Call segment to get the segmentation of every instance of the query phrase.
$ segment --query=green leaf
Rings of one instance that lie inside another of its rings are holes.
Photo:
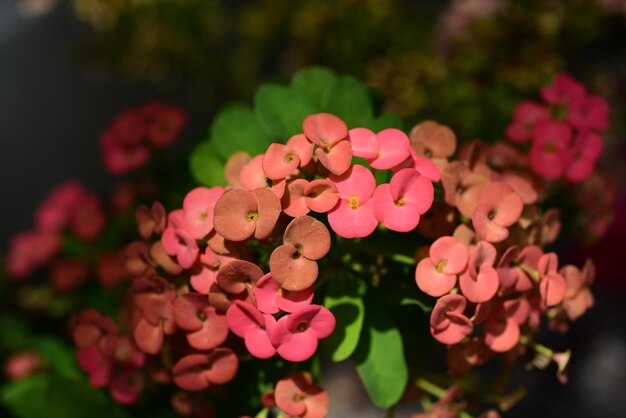
[[[299,71],[292,79],[291,84],[291,88],[305,96],[315,107],[317,111],[321,111],[323,103],[330,90],[337,78],[330,70],[322,67],[310,67]]]
[[[255,112],[263,127],[277,140],[284,143],[292,136],[302,132],[302,123],[305,117],[316,112],[312,103],[303,95],[284,86],[273,84],[265,84],[260,87],[255,96]]]
[[[370,398],[376,406],[386,409],[396,404],[401,398],[408,382],[408,369],[404,355],[402,338],[388,310],[380,301],[373,299],[366,299],[365,321],[358,347],[353,356],[357,371]]]
[[[47,407],[45,402],[48,385],[48,378],[43,375],[34,375],[29,377],[6,384],[0,391],[0,399],[2,403],[15,417],[22,418],[41,418],[47,416],[46,411]]]
[[[345,121],[349,128],[364,126],[369,126],[373,117],[373,106],[367,89],[362,83],[351,77],[339,77],[328,93],[323,105],[323,110],[336,115]]]
[[[41,337],[36,341],[35,346],[36,350],[46,359],[51,369],[61,376],[80,378],[82,374],[79,370],[75,358],[75,347],[72,347],[53,337]]]
[[[225,162],[230,155],[237,151],[245,151],[253,155],[257,155],[265,152],[267,148],[271,143],[271,138],[263,128],[252,110],[247,106],[235,104],[227,107],[218,114],[211,127],[210,134],[212,143],[215,150],[219,157]]]
[[[193,150],[190,156],[190,167],[192,176],[197,183],[209,187],[218,185],[222,185],[226,184],[223,172],[224,166],[222,162],[218,157],[211,143],[207,141],[204,141],[197,145]]]
[[[432,307],[417,299],[412,298],[408,297],[405,297],[401,299],[399,304],[402,306],[416,306],[420,308],[424,313],[429,313],[432,311]]]
[[[378,132],[382,130],[390,128],[394,128],[402,130],[403,126],[402,119],[398,115],[391,113],[387,113],[379,117],[372,121],[367,127],[373,131]]]
[[[323,344],[326,350],[331,353],[331,359],[336,362],[345,360],[351,356],[358,344],[363,324],[364,314],[363,297],[366,287],[363,281],[356,279],[351,280],[345,277],[338,276],[331,280],[329,284],[329,289],[324,301],[324,306],[328,308],[333,314],[336,320],[336,327],[334,332],[327,339],[323,340]]]
[[[84,380],[55,377],[50,379],[50,381],[45,399],[45,404],[50,406],[44,416],[48,418],[84,417],[95,418],[129,418],[130,416],[124,409],[116,404],[107,396],[99,390],[92,387]]]

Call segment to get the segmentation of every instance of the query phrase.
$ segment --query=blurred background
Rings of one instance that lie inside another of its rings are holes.
[[[441,1],[329,0],[307,1],[273,0],[152,0],[0,0],[0,111],[2,218],[0,225],[0,251],[5,255],[11,236],[30,227],[35,209],[52,187],[72,177],[101,192],[116,182],[102,167],[98,138],[117,113],[154,98],[182,105],[189,113],[189,122],[171,155],[182,156],[199,140],[205,138],[214,111],[230,101],[251,102],[255,88],[261,81],[286,80],[299,68],[316,64],[362,79],[376,93],[378,108],[398,113],[410,122],[431,118],[451,126],[460,138],[479,138],[489,142],[500,139],[517,101],[536,97],[539,87],[548,83],[558,71],[567,71],[586,84],[589,90],[606,97],[611,106],[611,123],[601,167],[611,181],[615,197],[611,214],[601,213],[596,234],[575,236],[560,244],[567,260],[580,263],[588,254],[595,258],[599,273],[594,288],[597,305],[564,336],[545,336],[555,348],[573,348],[569,383],[562,387],[551,373],[534,370],[516,377],[529,384],[528,396],[506,416],[588,417],[623,417],[626,410],[626,302],[626,283],[619,260],[626,243],[625,181],[626,89],[626,0],[465,0]],[[350,386],[356,388],[330,410],[334,417],[381,416],[380,410],[354,410],[363,394],[356,379]],[[333,385],[345,392],[345,373],[334,378],[331,372],[327,386],[334,394]],[[336,369],[348,373],[350,366]]]

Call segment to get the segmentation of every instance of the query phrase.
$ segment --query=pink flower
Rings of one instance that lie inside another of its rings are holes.
[[[356,128],[349,131],[349,135],[352,146],[352,151],[355,156],[366,158],[372,167],[379,170],[385,170],[393,168],[408,158],[410,145],[409,139],[405,133],[397,129],[392,128],[383,130],[376,134],[365,128]]]
[[[260,311],[265,314],[276,314],[281,310],[287,312],[292,312],[301,309],[310,304],[314,296],[314,292],[312,286],[303,290],[291,292],[280,287],[280,284],[272,278],[272,274],[268,273],[260,279],[256,284],[254,291],[257,306]]]
[[[562,73],[557,75],[552,85],[541,88],[541,96],[548,104],[556,105],[569,104],[575,99],[583,96],[586,94],[584,86],[578,82],[569,75],[564,73]]]
[[[573,126],[582,131],[594,130],[603,131],[608,128],[608,119],[609,109],[605,100],[599,96],[581,96],[574,99],[568,107],[568,120]]]
[[[70,224],[70,229],[78,238],[89,241],[96,239],[101,233],[104,228],[106,220],[99,198],[95,194],[88,192],[81,200],[76,208]]]
[[[260,188],[266,188],[271,190],[279,200],[284,194],[286,184],[284,178],[273,180],[267,178],[263,169],[263,155],[258,155],[242,166],[239,172],[239,181],[241,185],[249,190],[254,190]]]
[[[571,131],[568,125],[562,121],[555,121],[548,120],[537,123],[532,132],[533,143],[529,155],[531,167],[535,173],[547,179],[555,179],[563,175],[569,159],[568,149],[571,138]]]
[[[271,254],[269,263],[273,279],[284,289],[290,291],[301,291],[311,286],[317,278],[318,272],[317,261],[326,255],[330,248],[330,235],[324,224],[309,216],[303,216],[294,219],[286,228],[283,238],[284,244],[276,248]]]
[[[11,354],[6,360],[4,366],[4,375],[10,380],[18,380],[29,376],[36,372],[43,364],[43,362],[39,354],[34,351],[22,351]]]
[[[305,166],[311,161],[313,150],[313,144],[309,142],[304,134],[299,134],[290,138],[285,145],[277,143],[272,143],[268,148],[263,156],[262,165],[263,170],[267,178],[273,180],[279,180],[289,176],[300,166]]]
[[[352,148],[348,136],[348,130],[346,124],[341,119],[334,115],[327,113],[321,113],[307,116],[303,122],[303,131],[307,138],[317,146],[315,154],[318,158],[320,163],[332,173],[336,175],[342,175],[350,166],[352,155]]]
[[[7,274],[14,279],[25,279],[35,270],[51,261],[60,249],[61,245],[61,241],[59,236],[56,232],[34,231],[17,233],[11,240],[6,263]]]
[[[485,331],[484,340],[485,343],[492,351],[500,353],[506,352],[511,350],[518,344],[520,336],[520,328],[518,323],[512,318],[508,317],[506,313],[503,309],[499,309],[488,318],[484,326]]]
[[[507,249],[499,261],[497,270],[499,277],[501,286],[505,288],[512,288],[519,292],[524,292],[528,291],[534,287],[532,278],[519,266],[523,265],[529,269],[536,270],[539,259],[543,254],[542,248],[535,246],[527,246],[522,249],[516,246],[512,246]]]
[[[77,208],[85,195],[86,191],[82,185],[76,181],[71,180],[57,186],[50,192],[44,201],[37,210],[35,216],[35,221],[37,228],[43,231],[57,232],[63,230],[68,227]]]
[[[539,285],[539,288],[543,303],[548,307],[558,305],[564,300],[566,292],[567,285],[564,278],[557,272],[558,264],[558,259],[556,253],[546,253],[539,258],[537,270],[541,278]]]
[[[480,241],[473,250],[470,258],[467,270],[459,279],[460,288],[466,298],[470,301],[476,303],[482,303],[488,301],[494,297],[499,287],[499,279],[497,271],[493,267],[495,260],[497,251],[493,245],[484,241]]]
[[[328,220],[331,227],[337,234],[345,238],[350,238],[365,237],[371,234],[375,229],[378,223],[374,214],[374,207],[372,197],[376,187],[375,179],[372,173],[366,168],[360,165],[354,165],[347,170],[343,175],[339,176],[330,175],[329,179],[334,182],[339,193],[340,199],[338,203],[328,214]]]
[[[316,179],[312,181],[304,188],[303,193],[305,202],[308,208],[313,211],[319,213],[325,213],[329,211],[335,206],[339,199],[339,193],[334,183],[328,179]]]
[[[276,352],[270,336],[277,322],[272,315],[264,314],[251,304],[236,300],[231,305],[226,313],[226,319],[229,329],[236,335],[244,339],[246,347],[253,356],[264,359],[272,357]]]
[[[595,164],[603,149],[603,144],[602,140],[597,134],[590,132],[581,132],[576,138],[573,146],[571,150],[571,156],[565,172],[565,177],[569,180],[575,182],[581,182],[592,176]]]
[[[244,151],[237,151],[230,156],[226,162],[224,169],[224,176],[227,182],[228,186],[235,188],[239,188],[244,187],[240,180],[240,174],[241,170],[252,158],[250,154]]]
[[[265,188],[257,188],[251,192],[243,189],[232,189],[227,191],[220,197],[215,205],[213,222],[216,232],[228,240],[235,241],[243,241],[252,236],[260,240],[267,238],[272,232],[282,209],[279,201],[275,194]]]
[[[176,330],[176,323],[174,319],[174,312],[173,305],[176,295],[168,281],[158,277],[148,279],[137,278],[133,283],[133,295],[135,304],[139,310],[140,316],[134,327],[134,340],[138,347],[144,352],[150,354],[155,354],[160,351],[163,343],[164,335],[172,335]]]
[[[298,362],[304,361],[310,358],[316,351],[318,344],[318,340],[328,337],[335,330],[335,319],[333,315],[329,310],[322,306],[316,305],[311,305],[284,316],[279,319],[271,332],[271,339],[272,343],[276,348],[277,353],[287,361]]]
[[[463,272],[467,266],[469,255],[468,247],[454,238],[455,237],[445,236],[436,240],[431,246],[429,250],[429,257],[421,260],[417,266],[415,273],[416,282],[419,288],[425,293],[431,296],[438,297],[447,293],[455,287],[457,279],[457,275]]]
[[[198,263],[192,267],[190,278],[190,283],[193,289],[199,293],[204,295],[208,294],[211,287],[216,281],[217,276],[220,270],[227,264],[238,259],[233,257],[216,254],[208,247],[205,250],[204,254],[200,255]]]
[[[425,157],[431,160],[439,170],[443,170],[448,164],[448,157],[452,156],[456,148],[457,142],[454,132],[448,127],[431,120],[426,120],[412,128],[409,137],[411,146],[417,157]]]
[[[165,209],[160,202],[154,202],[150,208],[144,205],[137,207],[135,214],[135,220],[138,226],[140,236],[145,240],[150,239],[153,234],[161,235],[166,225],[167,218]]]
[[[60,293],[69,293],[75,290],[84,284],[87,280],[89,276],[88,266],[83,261],[76,259],[60,259],[54,263],[51,269],[50,278],[53,288]]]
[[[187,116],[185,112],[182,108],[164,103],[153,101],[145,104],[138,110],[146,126],[146,136],[151,145],[161,148],[171,145],[176,139],[187,122]]]
[[[233,379],[237,372],[238,366],[238,359],[231,349],[227,348],[217,348],[208,353],[198,354],[190,354],[178,360],[172,369],[172,374],[175,384],[182,389],[192,391],[199,391],[204,390],[213,385],[219,385],[224,384]]]
[[[448,164],[442,174],[441,180],[445,195],[444,195],[446,203],[451,206],[456,207],[463,216],[471,218],[476,208],[478,196],[481,191],[486,185],[490,183],[492,175],[490,169],[485,165],[481,163],[477,164],[471,168],[467,162],[458,160]]]
[[[545,106],[529,101],[521,101],[516,107],[513,114],[514,120],[507,127],[505,132],[508,138],[515,142],[521,143],[526,142],[531,138],[531,133],[534,127],[538,122],[549,119],[550,115],[549,111]]]
[[[186,338],[190,346],[198,350],[209,350],[215,348],[225,342],[228,335],[228,327],[226,321],[225,316],[218,313],[213,307],[209,305],[207,296],[191,293],[187,293],[177,298],[173,305],[174,318],[178,327],[187,332]]]
[[[284,213],[292,217],[296,217],[306,215],[310,210],[307,205],[304,193],[305,188],[308,187],[309,183],[306,179],[295,179],[287,184],[285,192],[282,197],[281,202]]]
[[[212,188],[198,187],[193,189],[187,193],[183,202],[183,216],[181,226],[195,239],[202,239],[213,230],[214,207],[218,199],[223,195],[224,191],[222,187],[217,186]]]
[[[378,186],[373,196],[375,218],[382,224],[392,230],[400,232],[407,232],[415,229],[420,219],[420,215],[424,214],[432,205],[434,198],[434,188],[430,180],[423,176],[416,170],[409,168],[398,171],[389,183]]]
[[[476,208],[472,216],[472,223],[479,238],[491,242],[498,242],[502,241],[508,237],[509,233],[507,228],[517,222],[521,215],[524,207],[523,202],[517,193],[508,184],[501,182],[492,182],[482,189],[478,196]]]
[[[276,405],[285,413],[292,417],[309,418],[324,418],[327,414],[329,399],[327,392],[320,387],[314,384],[312,376],[306,372],[298,372],[287,376],[279,381],[276,385],[274,394]]]
[[[168,216],[168,226],[164,229],[161,240],[163,247],[168,254],[177,258],[179,264],[184,268],[190,268],[196,262],[199,253],[199,249],[196,241],[187,230],[182,227],[184,216],[183,209],[172,211]]]
[[[442,343],[450,345],[458,343],[473,332],[473,326],[471,322],[463,313],[465,309],[467,301],[462,295],[456,294],[450,294],[442,297],[438,300],[431,314],[430,321],[430,330],[433,337]]]

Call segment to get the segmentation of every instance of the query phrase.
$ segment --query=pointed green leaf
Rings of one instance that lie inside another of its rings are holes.
[[[245,151],[253,155],[257,155],[265,152],[267,148],[271,143],[271,139],[268,134],[262,127],[253,111],[248,107],[243,105],[235,104],[227,107],[217,115],[211,127],[210,133],[211,141],[216,152],[223,161],[226,161],[230,155],[237,151]]]
[[[331,336],[322,341],[326,350],[331,353],[331,359],[336,362],[345,360],[351,356],[357,346],[363,323],[364,313],[363,300],[362,298],[366,288],[365,283],[357,279],[351,280],[344,277],[336,277],[329,283],[329,289],[324,301],[324,306],[328,308],[334,315],[336,320],[336,328]]]
[[[310,102],[314,105],[317,111],[321,111],[323,102],[331,89],[337,78],[330,70],[322,67],[311,67],[301,70],[295,74],[291,82],[291,88],[308,98]]]
[[[376,299],[366,299],[365,312],[365,320],[359,344],[353,356],[357,371],[371,400],[376,406],[386,409],[396,404],[401,398],[408,382],[408,369],[404,355],[402,338],[387,308]]]
[[[323,105],[323,110],[336,115],[345,121],[349,128],[367,126],[371,123],[373,116],[373,106],[367,89],[364,84],[351,77],[339,77],[328,93],[325,101]]]
[[[211,143],[207,141],[204,141],[197,145],[192,152],[189,160],[192,177],[198,183],[207,187],[226,184],[223,173],[224,165],[217,155]]]
[[[311,102],[303,95],[284,86],[275,84],[265,84],[259,88],[255,96],[255,112],[263,127],[272,135],[275,140],[284,143],[292,136],[302,132],[302,122],[306,116],[316,113],[315,108]]]
[[[36,349],[45,359],[49,365],[49,367],[61,376],[74,377],[80,377],[83,375],[78,368],[75,358],[75,348],[68,345],[56,338],[47,336],[39,338],[38,339],[35,344]]]

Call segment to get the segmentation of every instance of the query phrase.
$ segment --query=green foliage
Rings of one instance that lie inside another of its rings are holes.
[[[123,408],[116,404],[99,390],[92,387],[83,379],[55,376],[35,375],[28,378],[7,384],[0,391],[0,399],[5,407],[11,411],[17,418],[66,418],[79,417],[102,418],[129,418],[130,416]]]
[[[324,301],[324,306],[328,308],[333,314],[336,320],[336,328],[332,335],[323,341],[323,346],[330,354],[332,360],[336,362],[345,360],[351,356],[358,344],[363,324],[364,314],[363,297],[366,288],[365,283],[359,278],[351,279],[341,276],[333,278],[330,282],[328,292]]]
[[[328,69],[320,67],[311,67],[299,71],[293,78],[291,84],[292,90],[296,91],[308,98],[318,111],[321,111],[324,102],[330,90],[338,78]]]
[[[217,155],[212,144],[207,141],[198,144],[191,153],[190,160],[190,165],[192,176],[197,183],[206,186],[222,185],[226,183],[224,178],[223,169],[224,165]]]
[[[361,82],[351,77],[345,76],[337,79],[337,80],[330,90],[323,105],[323,110],[336,115],[343,119],[350,128],[361,126],[369,126],[373,118],[373,106],[367,89]]]
[[[365,321],[358,346],[353,356],[357,371],[366,390],[372,402],[382,408],[388,408],[396,404],[401,398],[408,382],[408,367],[405,361],[402,338],[391,315],[385,306],[379,300],[370,297],[365,299]]]
[[[263,153],[271,143],[271,138],[261,125],[253,112],[246,105],[236,104],[227,107],[218,114],[211,127],[210,132],[211,142],[216,152],[222,161],[226,161],[231,154],[238,151],[244,150],[253,155]]]
[[[305,117],[316,112],[315,108],[305,96],[284,86],[276,84],[265,84],[260,87],[255,96],[255,111],[261,123],[268,132],[273,136],[276,141],[284,143],[292,136],[302,132],[302,122]]]

